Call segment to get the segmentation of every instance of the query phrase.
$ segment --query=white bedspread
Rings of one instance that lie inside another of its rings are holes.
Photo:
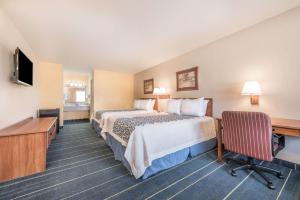
[[[113,123],[118,117],[115,116],[108,119],[106,132],[111,135],[123,145],[126,147],[125,153],[125,157],[130,164],[133,175],[137,178],[141,177],[144,173],[147,167],[151,166],[152,162],[154,160],[183,149],[216,137],[216,133],[214,121],[213,117],[200,117],[178,121],[149,124],[142,126],[137,126],[131,135],[127,143],[115,134],[113,132]],[[133,115],[128,117],[134,117]]]

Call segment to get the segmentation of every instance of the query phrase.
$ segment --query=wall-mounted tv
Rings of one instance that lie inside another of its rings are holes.
[[[14,71],[12,79],[15,83],[24,85],[28,86],[32,86],[33,84],[33,64],[31,60],[18,48],[15,50],[14,59],[15,71]]]

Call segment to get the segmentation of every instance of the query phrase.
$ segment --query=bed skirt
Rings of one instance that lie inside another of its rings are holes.
[[[185,161],[190,157],[193,157],[206,152],[216,147],[216,138],[214,138],[209,140],[178,151],[167,155],[161,158],[157,159],[153,161],[151,166],[150,166],[146,169],[142,179],[145,179],[163,170],[167,169],[184,162]],[[106,134],[106,141],[107,145],[111,148],[114,153],[114,155],[115,159],[121,161],[124,166],[131,172],[131,170],[130,166],[128,162],[124,156],[125,152],[125,147],[119,142],[109,134]]]
[[[94,119],[92,119],[92,123],[91,121],[92,126],[97,134],[100,136],[101,130],[100,126],[98,121]]]

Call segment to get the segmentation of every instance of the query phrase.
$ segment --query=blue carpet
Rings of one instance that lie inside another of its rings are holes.
[[[265,186],[265,182],[256,174],[245,171],[239,171],[237,177],[233,177],[228,174],[228,170],[235,165],[220,164],[217,162],[216,149],[193,158],[181,164],[157,174],[143,181],[140,179],[136,180],[122,165],[120,162],[115,160],[112,152],[101,138],[97,136],[89,123],[82,123],[78,124],[69,124],[65,125],[61,132],[51,144],[49,148],[47,160],[47,171],[43,173],[21,178],[11,181],[0,183],[0,199],[74,199],[126,199],[130,200],[137,199],[191,199],[219,200],[223,199],[242,200],[254,199],[265,200],[300,200],[300,173],[299,166],[291,163],[285,163],[279,160],[275,160],[271,163],[264,162],[264,165],[281,170],[287,178],[283,180],[270,176],[274,182],[277,190],[270,190]],[[229,153],[225,156],[233,156],[233,154]],[[288,167],[289,164],[292,168]]]

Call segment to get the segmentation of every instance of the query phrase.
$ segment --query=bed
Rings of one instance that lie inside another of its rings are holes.
[[[141,178],[145,179],[154,174],[165,169],[172,167],[186,161],[189,157],[193,157],[200,154],[215,148],[216,144],[216,131],[212,114],[212,98],[205,98],[208,102],[205,116],[201,117],[163,113],[147,113],[143,115],[119,116],[112,116],[107,119],[107,131],[102,132],[107,143],[113,151],[116,160],[120,160],[127,169],[133,174],[135,178]]]
[[[107,120],[111,117],[124,117],[134,115],[142,115],[152,113],[156,113],[157,108],[157,104],[156,99],[150,98],[141,98],[143,99],[139,99],[135,100],[135,102],[141,100],[152,100],[153,102],[150,109],[143,109],[142,107],[134,106],[133,108],[127,109],[108,109],[100,110],[96,111],[94,116],[92,119],[92,125],[95,130],[97,134],[101,135],[101,133],[102,129],[106,130],[106,128]]]

